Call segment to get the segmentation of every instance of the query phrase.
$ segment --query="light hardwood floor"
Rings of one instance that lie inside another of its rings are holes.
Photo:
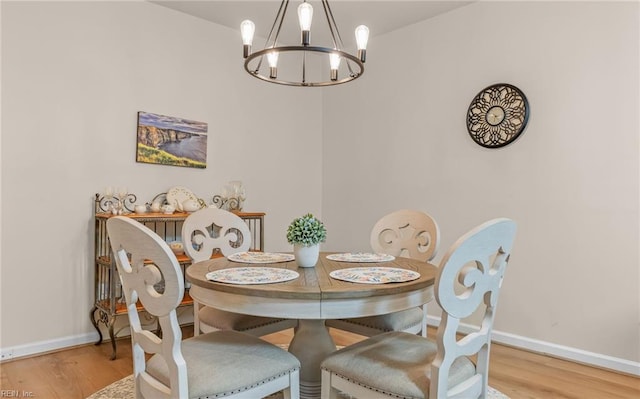
[[[640,398],[640,378],[620,374],[495,344],[491,348],[490,385],[514,399],[529,398],[553,399],[572,398],[579,399]],[[22,397],[28,397],[52,399],[83,399],[107,385],[130,374],[132,370],[131,348],[129,339],[118,340],[118,356],[114,361],[109,360],[111,344],[88,345],[44,355],[10,361],[0,364],[1,378],[0,397],[10,397],[14,390]],[[337,345],[347,345],[364,338],[353,334],[332,330],[332,335]],[[278,344],[289,344],[293,331],[288,330],[264,337],[267,341]],[[192,327],[184,327],[184,338],[192,336]],[[435,331],[430,330],[428,335],[433,336]]]

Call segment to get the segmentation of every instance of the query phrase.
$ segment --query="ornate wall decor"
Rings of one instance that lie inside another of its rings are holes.
[[[479,92],[472,101],[467,112],[467,128],[472,139],[478,144],[487,148],[496,148],[505,146],[517,139],[524,130],[527,124],[529,116],[529,103],[523,92],[513,85],[501,83],[490,86]]]

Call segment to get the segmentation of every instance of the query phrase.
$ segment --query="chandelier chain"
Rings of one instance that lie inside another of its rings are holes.
[[[334,47],[338,50],[343,50],[344,46],[337,24],[334,17],[330,6],[327,0],[322,0],[322,4],[324,8],[333,42],[334,42]],[[348,69],[350,76],[356,76],[352,68],[350,63],[347,62],[346,65]],[[337,41],[333,31],[332,25],[334,25],[337,36]]]
[[[277,42],[284,19],[288,6],[289,0],[286,0],[281,3],[279,8],[275,19],[268,36],[265,42],[265,48],[271,47],[275,47]],[[254,71],[256,75],[258,73],[263,61],[264,57],[260,57],[260,59]],[[271,41],[276,25],[278,25],[275,36],[270,47],[269,42]]]
[[[327,2],[324,0],[322,2],[331,36],[335,49],[340,50],[344,47],[334,18],[330,8]],[[334,32],[334,25],[336,30],[339,43],[336,39],[336,35]]]

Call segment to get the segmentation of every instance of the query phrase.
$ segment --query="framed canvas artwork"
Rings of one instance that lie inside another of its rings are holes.
[[[136,162],[198,168],[206,168],[207,138],[208,127],[207,123],[139,111],[138,116],[137,141]]]

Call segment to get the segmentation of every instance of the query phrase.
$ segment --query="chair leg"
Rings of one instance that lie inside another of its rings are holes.
[[[332,386],[331,377],[332,379],[332,373],[326,370],[322,370],[321,385],[321,399],[338,399],[338,390]]]
[[[423,304],[422,307],[423,316],[422,321],[422,328],[421,332],[422,336],[426,338],[427,336],[427,304]]]
[[[290,374],[289,387],[283,390],[283,395],[284,399],[300,399],[299,373],[299,371],[295,371]]]
[[[193,332],[194,336],[196,336],[200,335],[200,329],[199,316],[198,316],[201,305],[197,302],[194,299],[193,306],[194,315],[193,320],[193,327],[194,325]]]

